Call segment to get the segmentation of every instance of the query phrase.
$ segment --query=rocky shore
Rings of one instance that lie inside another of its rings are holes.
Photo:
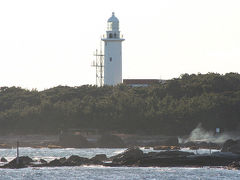
[[[75,135],[62,135],[58,141],[56,137],[49,139],[39,136],[33,137],[39,139],[49,148],[69,148],[67,147],[85,148],[89,147],[94,148],[98,147],[103,148],[119,148],[132,147],[115,156],[108,157],[104,154],[98,154],[92,158],[87,158],[74,155],[67,157],[63,157],[59,159],[55,159],[51,161],[47,161],[43,159],[36,161],[27,156],[22,156],[17,160],[16,158],[9,162],[8,163],[3,156],[0,161],[5,165],[0,166],[0,168],[14,168],[37,167],[50,167],[71,166],[94,165],[98,165],[114,167],[128,166],[141,167],[199,167],[206,166],[219,167],[217,166],[226,167],[229,169],[240,169],[240,140],[235,141],[230,139],[222,144],[217,144],[209,142],[187,142],[179,145],[177,137],[155,137],[158,141],[152,141],[154,137],[126,136],[118,136],[109,134],[105,134],[97,138],[95,137],[95,141],[92,141],[94,138],[86,138],[79,134]],[[146,149],[151,147],[155,150],[164,150],[159,152],[154,151],[146,153],[139,149],[138,145],[150,145],[145,147]],[[210,154],[198,154],[197,149],[209,149]],[[32,137],[26,138],[26,137],[20,137],[26,144],[31,143]],[[186,147],[192,150],[196,150],[196,153],[182,151],[181,149]],[[222,151],[211,153],[211,149],[217,149]],[[15,139],[12,138],[13,143]],[[57,144],[50,144],[54,142]],[[2,148],[6,148],[4,145]],[[36,146],[37,148],[41,147]]]
[[[59,159],[55,159],[49,162],[43,159],[36,161],[27,156],[23,156],[18,158],[18,164],[16,158],[2,166],[0,168],[15,168],[38,167],[51,167],[72,166],[95,165],[99,165],[111,167],[119,167],[123,166],[134,167],[198,167],[207,166],[216,167],[223,166],[229,169],[239,169],[240,165],[240,154],[236,154],[229,152],[219,152],[206,155],[197,155],[193,153],[181,151],[173,150],[174,151],[153,152],[145,153],[137,147],[132,147],[121,153],[115,156],[108,157],[104,154],[99,154],[92,158],[87,158],[74,155],[67,158],[65,157]]]

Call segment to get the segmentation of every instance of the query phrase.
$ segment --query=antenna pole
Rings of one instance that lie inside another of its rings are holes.
[[[18,167],[19,164],[19,141],[17,141],[17,154],[16,163]]]
[[[103,75],[104,65],[103,61],[104,63],[104,54],[102,52],[102,43],[100,40],[100,50],[99,54],[97,49],[96,51],[97,52],[93,55],[96,56],[96,61],[92,63],[92,66],[96,68],[96,85],[101,87],[102,86],[103,86],[104,77]]]

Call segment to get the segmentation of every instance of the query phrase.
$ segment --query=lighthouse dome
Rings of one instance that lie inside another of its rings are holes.
[[[119,22],[118,18],[114,16],[116,15],[114,14],[116,13],[112,12],[112,16],[108,19],[108,22]]]
[[[117,17],[116,18],[114,13],[113,11],[112,15],[108,20],[108,31],[118,31],[119,29],[119,21]]]

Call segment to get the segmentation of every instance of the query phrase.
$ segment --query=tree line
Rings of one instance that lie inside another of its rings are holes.
[[[108,86],[98,87],[90,85],[85,85],[77,87],[60,86],[42,91],[23,89],[19,87],[0,87],[0,133],[57,133],[60,129],[64,130],[69,129],[96,129],[102,131],[116,131],[126,133],[160,134],[171,135],[182,135],[187,134],[200,123],[205,128],[209,130],[213,130],[217,127],[222,128],[227,131],[239,129],[240,113],[240,74],[236,73],[228,73],[224,75],[213,73],[206,74],[184,74],[177,78],[165,81],[164,83],[157,83],[147,87],[132,87],[122,84],[115,86]]]

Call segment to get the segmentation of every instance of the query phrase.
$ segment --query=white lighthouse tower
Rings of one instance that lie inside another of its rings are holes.
[[[106,34],[106,38],[102,38],[102,41],[104,41],[104,85],[116,85],[122,83],[122,42],[125,39],[121,38],[120,37],[119,24],[119,20],[115,17],[114,12],[113,12],[111,17],[108,20],[108,22]]]

